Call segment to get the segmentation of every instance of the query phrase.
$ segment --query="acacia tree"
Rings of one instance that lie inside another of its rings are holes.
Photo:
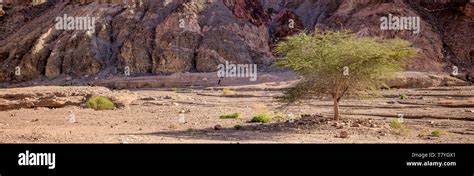
[[[391,39],[387,40],[365,37],[359,37],[349,31],[343,31],[333,32],[330,31],[326,32],[316,32],[312,34],[301,33],[297,35],[289,37],[284,41],[279,43],[275,50],[280,56],[275,65],[293,71],[302,78],[295,86],[285,91],[284,101],[293,102],[306,98],[321,97],[331,97],[334,104],[334,120],[339,120],[339,102],[346,95],[369,95],[366,93],[375,91],[379,89],[384,85],[384,81],[394,75],[394,73],[403,69],[406,59],[413,57],[416,53],[416,51],[409,42],[401,39]]]

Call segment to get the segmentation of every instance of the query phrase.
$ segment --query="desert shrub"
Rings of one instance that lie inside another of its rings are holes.
[[[276,112],[273,118],[274,119],[278,121],[284,121],[285,119],[285,114],[282,114],[284,113],[277,111],[279,112]]]
[[[224,97],[225,96],[235,96],[236,94],[236,92],[228,88],[224,88],[222,93]]]
[[[173,124],[172,124],[168,126],[168,129],[173,129],[171,130],[176,129],[177,129],[177,126]]]
[[[173,89],[172,87],[173,92],[178,93],[191,93],[192,91],[192,89],[180,88],[173,87]]]
[[[435,130],[431,132],[431,135],[435,137],[439,137],[441,135],[441,131],[437,130]]]
[[[235,124],[234,129],[238,130],[242,129],[242,126],[240,125],[236,125]]]
[[[231,113],[233,114],[229,114],[221,115],[220,118],[223,119],[231,119],[240,117],[240,113]]]
[[[408,97],[406,94],[400,94],[399,96],[399,100],[400,99],[404,100],[409,98]]]
[[[404,124],[403,124],[398,120],[395,119],[391,121],[390,122],[389,126],[395,129],[400,129],[405,127]]]
[[[267,116],[269,115],[263,114],[259,114],[255,116],[251,119],[251,121],[249,122],[256,123],[266,123],[271,121],[272,120],[271,117]]]
[[[391,121],[390,122],[389,126],[396,130],[395,133],[399,135],[407,135],[410,131],[406,126],[396,119],[395,119]]]
[[[86,102],[86,107],[89,108],[96,110],[111,110],[115,108],[114,104],[111,100],[106,97],[102,96],[95,96],[91,98]]]

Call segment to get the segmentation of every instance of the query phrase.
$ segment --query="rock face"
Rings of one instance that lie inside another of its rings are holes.
[[[396,75],[394,79],[391,80],[386,83],[388,87],[393,88],[423,88],[432,87],[453,86],[467,86],[471,84],[446,74],[432,74],[424,72],[403,72]]]
[[[66,106],[78,106],[85,101],[87,96],[97,94],[111,93],[112,92],[105,88],[91,88],[77,87],[73,88],[53,87],[31,87],[29,88],[25,88],[7,89],[0,93],[0,111],[8,110],[12,109],[44,107],[49,108],[60,108]]]
[[[0,0],[0,16],[2,16],[6,13],[3,11],[3,0]]]
[[[87,99],[93,96],[98,95],[104,96],[110,98],[114,103],[117,108],[122,108],[130,105],[134,101],[138,99],[138,96],[134,93],[126,90],[120,91],[112,91],[103,87],[86,87],[82,86],[72,87],[48,86],[39,86],[35,87],[5,89],[5,91],[0,92],[0,111],[24,108],[23,109],[44,107],[45,108],[61,108],[67,106],[79,106],[87,101]]]
[[[453,65],[459,67],[459,71],[467,75],[465,79],[472,79],[474,60],[474,35],[474,4],[467,0],[430,2],[424,1],[387,0],[378,2],[343,0],[339,1],[321,0],[317,1],[309,0],[208,0],[169,0],[163,1],[137,0],[124,4],[119,1],[96,1],[92,0],[76,1],[35,1],[16,4],[7,3],[3,7],[4,15],[0,17],[0,82],[38,80],[54,80],[68,77],[87,80],[112,76],[122,76],[127,69],[132,76],[161,75],[183,72],[209,72],[217,70],[217,65],[226,61],[239,64],[254,63],[262,67],[269,66],[274,60],[271,48],[285,37],[302,31],[327,30],[350,29],[362,36],[373,36],[385,38],[399,37],[409,40],[420,51],[420,55],[407,66],[408,70],[421,71],[450,71]],[[380,18],[389,14],[400,16],[421,16],[421,31],[418,35],[408,31],[384,31],[380,29]],[[95,17],[94,30],[61,30],[56,28],[56,18],[65,15],[76,17]],[[14,74],[19,67],[20,74]]]

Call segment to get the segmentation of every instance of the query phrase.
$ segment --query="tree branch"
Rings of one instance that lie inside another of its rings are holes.
[[[342,98],[349,88],[349,86],[346,86],[341,95],[337,98],[337,102],[339,102],[341,98]]]

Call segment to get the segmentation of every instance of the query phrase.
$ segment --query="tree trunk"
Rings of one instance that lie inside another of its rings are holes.
[[[339,102],[336,97],[334,100],[334,108],[333,106],[334,110],[334,120],[337,121],[339,120]]]

